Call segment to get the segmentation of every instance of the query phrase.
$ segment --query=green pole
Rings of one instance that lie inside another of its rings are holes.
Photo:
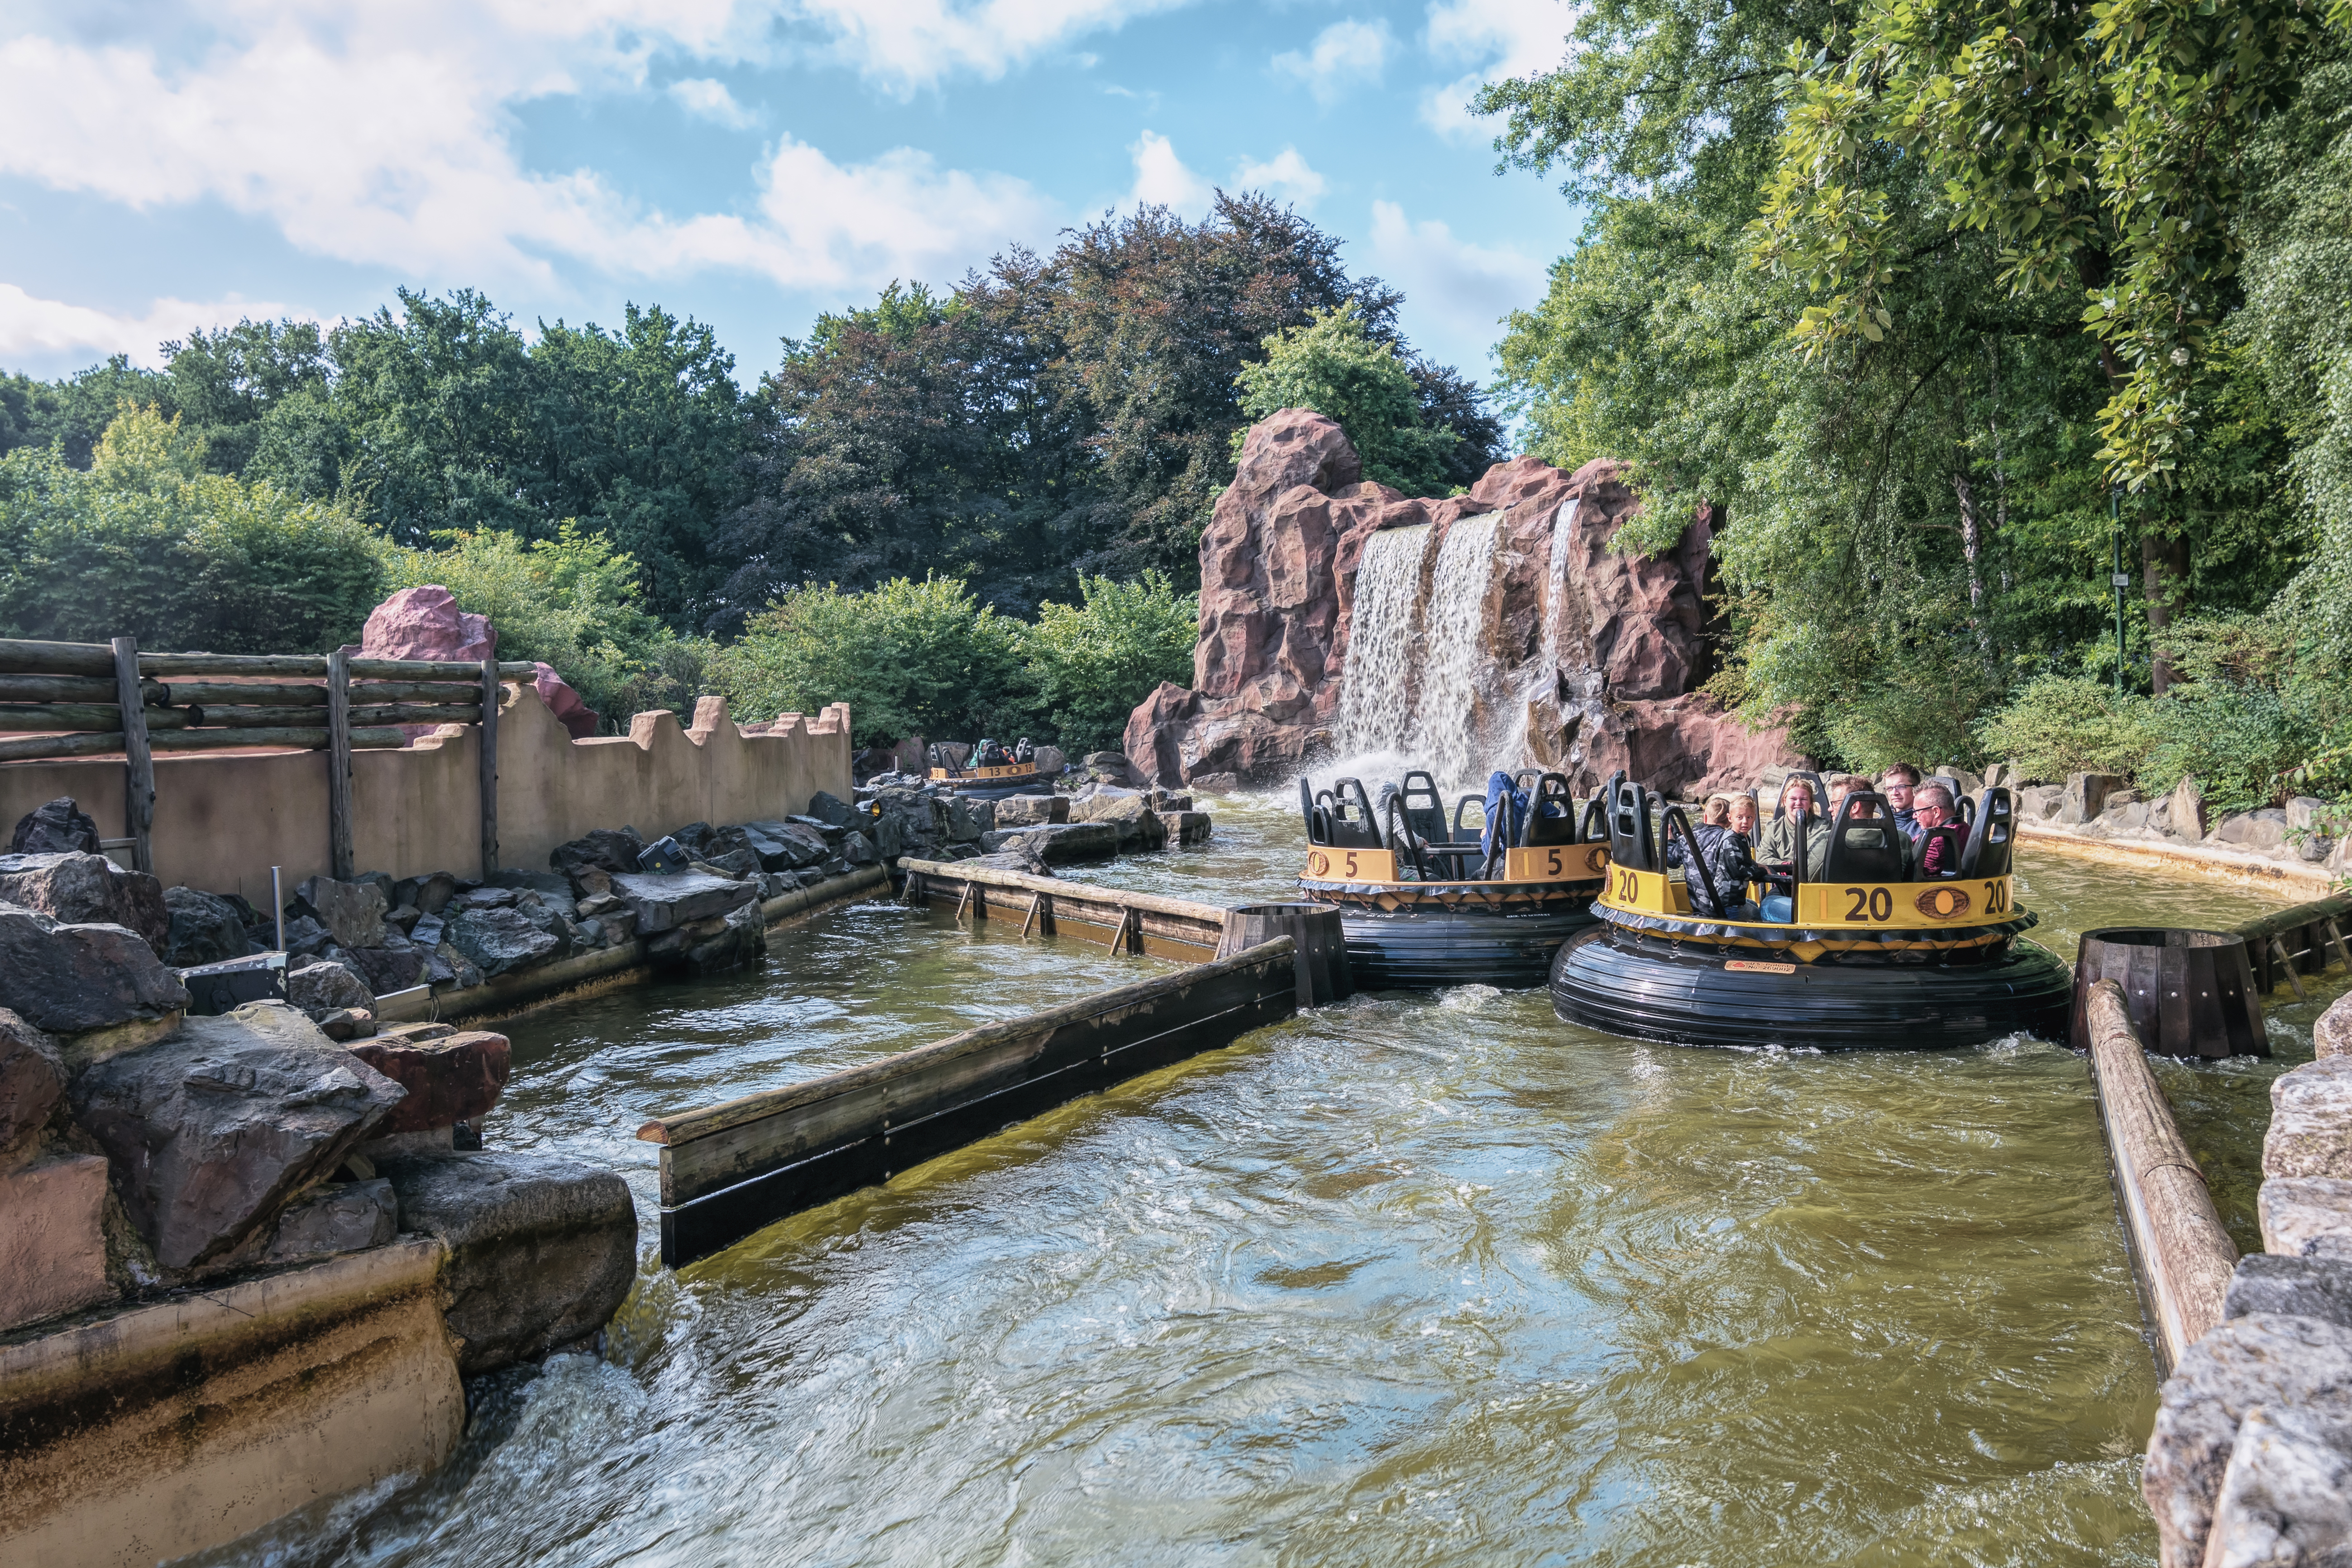
[[[2116,668],[2115,680],[2116,696],[2120,699],[2125,693],[2126,620],[2126,591],[2131,581],[2124,569],[2123,535],[2120,521],[2120,487],[2110,487],[2113,548],[2113,565],[2111,577],[2115,604]]]

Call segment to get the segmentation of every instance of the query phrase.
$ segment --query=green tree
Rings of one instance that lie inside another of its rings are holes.
[[[1080,579],[1081,605],[1045,603],[1022,639],[1022,647],[1038,707],[1049,716],[1061,745],[1074,752],[1119,748],[1129,715],[1161,681],[1190,682],[1199,617],[1197,595],[1178,594],[1165,574],[1151,570],[1138,581],[1123,584],[1099,577]]]
[[[1352,298],[1336,308],[1313,310],[1307,323],[1268,337],[1261,342],[1266,357],[1236,374],[1243,413],[1254,422],[1286,407],[1309,408],[1336,421],[1345,429],[1363,463],[1365,478],[1415,497],[1442,493],[1447,479],[1447,458],[1461,438],[1452,430],[1423,427],[1419,388],[1394,344],[1371,339]],[[1236,459],[1244,432],[1236,432],[1231,443]]]

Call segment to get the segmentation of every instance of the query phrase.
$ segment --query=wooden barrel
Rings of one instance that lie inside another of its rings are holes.
[[[2070,1043],[2076,1049],[2091,1048],[2086,1004],[2090,988],[2104,978],[2116,981],[2124,993],[2133,1027],[2150,1053],[2218,1059],[2239,1054],[2270,1055],[2260,994],[2254,980],[2245,939],[2233,933],[2160,928],[2107,928],[2083,934],[2074,972]]]
[[[1302,1008],[1322,1005],[1352,995],[1354,988],[1347,954],[1340,910],[1307,901],[1228,907],[1216,955],[1220,958],[1232,956],[1280,935],[1291,936],[1297,946],[1297,1004]]]

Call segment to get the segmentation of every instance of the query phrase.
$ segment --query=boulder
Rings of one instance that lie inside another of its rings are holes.
[[[2293,1258],[2261,1252],[2240,1258],[2225,1294],[2224,1319],[2267,1313],[2314,1318],[2352,1330],[2352,1261],[2333,1258]]]
[[[510,1074],[511,1050],[506,1036],[488,1031],[469,1031],[421,1038],[413,1034],[383,1037],[353,1045],[351,1053],[404,1089],[406,1096],[376,1130],[380,1137],[449,1127],[461,1121],[478,1125],[497,1102]]]
[[[2168,797],[2164,820],[2167,836],[2193,843],[2201,841],[2207,834],[2210,818],[2200,783],[2194,776],[2184,776]]]
[[[547,710],[564,728],[572,739],[579,740],[595,736],[600,727],[602,716],[586,705],[583,699],[548,664],[537,661],[534,668],[533,687]]]
[[[643,839],[632,826],[614,829],[596,829],[560,845],[550,852],[549,862],[551,870],[566,879],[576,896],[582,889],[583,874],[599,870],[608,876],[631,874],[638,870],[638,858],[646,846]]]
[[[2205,1563],[2240,1566],[2352,1563],[2352,1422],[2342,1409],[2255,1406],[2242,1420],[2216,1504]]]
[[[345,1043],[373,1037],[376,1028],[375,1014],[369,1008],[346,1007],[331,1010],[319,1016],[314,1020],[321,1033],[333,1042]]]
[[[391,1182],[382,1179],[324,1185],[284,1209],[262,1261],[272,1266],[299,1263],[337,1254],[362,1250],[390,1242],[397,1232],[397,1204]]]
[[[547,931],[531,913],[509,902],[504,905],[467,905],[445,926],[445,942],[457,950],[485,976],[495,976],[530,967],[558,956],[564,944],[559,937]]]
[[[758,898],[758,889],[749,881],[721,878],[693,871],[668,873],[640,873],[613,878],[613,890],[626,902],[632,913],[635,934],[645,939],[702,920],[719,917]]]
[[[2352,1399],[2352,1331],[2309,1318],[2258,1314],[2226,1320],[2192,1343],[2159,1392],[2159,1404],[2143,1471],[2142,1491],[2158,1529],[2160,1563],[2167,1568],[2194,1568],[2204,1561],[2210,1526],[2242,1420],[2256,1406],[2278,1407]]]
[[[427,963],[427,952],[405,942],[401,946],[352,950],[346,954],[346,961],[358,970],[373,996],[387,996],[411,988],[422,982]]]
[[[1212,836],[1213,825],[1210,814],[1190,810],[1164,811],[1156,813],[1162,826],[1166,842],[1182,845],[1192,845],[1208,842]]]
[[[163,955],[164,962],[175,968],[193,967],[245,956],[248,945],[243,912],[229,900],[190,888],[175,887],[164,889],[163,898],[168,916],[167,944]]]
[[[107,1151],[126,1214],[165,1268],[184,1270],[230,1253],[267,1227],[288,1199],[334,1170],[402,1099],[402,1089],[330,1041],[294,1007],[268,1003],[249,1005],[217,1017],[190,1019],[171,1037],[114,1055],[79,1073],[69,1088],[74,1118]]]
[[[451,1250],[442,1279],[448,1296],[446,1324],[459,1340],[459,1371],[470,1377],[548,1352],[598,1332],[625,1299],[636,1276],[636,1215],[627,1185],[616,1173],[547,1153],[472,1152],[388,1161],[382,1170],[397,1194],[402,1229],[438,1237]]]
[[[845,840],[843,848],[843,858],[847,864],[853,867],[875,864],[878,857],[874,841],[862,832],[852,832]]]
[[[2094,773],[2078,773],[2069,776],[2057,820],[2063,825],[2081,825],[2096,819],[2103,811],[2109,795],[2124,788],[2126,782],[2119,775]]]
[[[77,1035],[131,1024],[166,1021],[189,1005],[187,990],[139,935],[117,924],[65,924],[37,912],[0,902],[0,1008],[11,1009],[35,1027],[55,1035]]]
[[[2324,831],[2329,806],[2326,801],[2315,797],[2292,797],[2284,807],[2288,842],[2294,845],[2300,858],[2309,862],[2325,862],[2334,849],[2336,841]]]
[[[289,915],[312,919],[326,930],[335,945],[348,949],[383,946],[384,940],[384,917],[391,907],[384,889],[374,882],[343,882],[315,875],[298,885],[292,903],[289,907]]]
[[[13,1012],[0,1008],[0,1171],[20,1161],[65,1096],[67,1075],[58,1043]]]
[[[2273,807],[2226,816],[2212,831],[2211,837],[2216,841],[2232,847],[2265,854],[2279,848],[2286,843],[2286,818],[2284,811]]]
[[[1242,786],[1239,776],[1232,773],[1206,773],[1193,772],[1189,778],[1193,789],[1205,794],[1229,794],[1238,792]]]
[[[995,802],[956,795],[946,801],[948,815],[948,839],[954,843],[976,843],[984,833],[993,830],[996,826]]]
[[[1167,831],[1141,792],[1107,784],[1073,803],[1068,815],[1070,823],[1105,823],[1117,826],[1122,848],[1156,850],[1164,845]]]
[[[336,946],[331,934],[323,925],[308,916],[292,916],[285,921],[282,949],[291,956],[317,956]]]
[[[2015,792],[2016,809],[2021,818],[2029,821],[2047,821],[2058,816],[2065,802],[2065,790],[2063,785],[2044,784],[2024,786]]]
[[[2330,1057],[2297,1067],[2273,1081],[2270,1093],[2273,1110],[2263,1144],[2263,1171],[2265,1177],[2318,1176],[2352,1178],[2352,1058]]]
[[[116,1294],[108,1280],[102,1223],[109,1175],[108,1160],[96,1155],[71,1153],[34,1163],[0,1177],[0,1332],[98,1304]]]
[[[1118,854],[1120,839],[1118,826],[1108,821],[1043,826],[990,832],[980,840],[984,858],[1007,852],[1033,856],[1045,864],[1056,865],[1113,858]]]
[[[765,921],[756,902],[746,903],[712,921],[701,921],[670,934],[682,936],[674,956],[689,973],[708,974],[726,973],[755,964],[765,956]]]
[[[823,829],[805,822],[785,821],[765,821],[746,825],[745,830],[765,870],[776,872],[799,870],[816,864],[827,857],[829,849]]]
[[[1059,748],[1049,745],[1040,745],[1034,751],[1034,764],[1037,771],[1049,780],[1060,776],[1067,766],[1066,757]]]
[[[421,878],[405,879],[395,885],[394,904],[414,904],[425,917],[440,916],[457,891],[457,878],[446,871],[438,871]]]
[[[478,663],[496,655],[496,635],[487,616],[459,611],[454,594],[442,585],[428,584],[396,591],[370,612],[362,630],[362,653],[369,658]]]
[[[314,1020],[323,1019],[327,1015],[344,1009],[372,1010],[375,996],[364,976],[340,962],[315,960],[298,968],[289,966],[286,980],[287,1001]]]
[[[995,801],[994,828],[1002,829],[1017,826],[1063,823],[1069,820],[1070,798],[1060,795],[1018,795]]]
[[[819,791],[812,797],[807,815],[830,826],[847,826],[857,815],[855,806],[824,791]]]
[[[62,853],[100,854],[100,839],[94,821],[80,810],[72,796],[51,800],[22,818],[16,825],[8,848],[9,855]]]
[[[443,941],[435,947],[427,962],[425,977],[429,983],[464,988],[478,986],[484,983],[486,977],[474,962],[450,942]]]
[[[2326,1257],[2352,1259],[2352,1180],[2327,1176],[2271,1177],[2262,1183],[2257,1194],[2257,1208],[2265,1250],[2287,1256]]]
[[[2352,992],[2336,999],[2314,1024],[2314,1041],[2315,1057],[2322,1059],[2352,1055]]]
[[[0,857],[0,902],[30,909],[66,924],[114,924],[132,931],[159,953],[169,947],[170,916],[160,880],[150,875],[123,869],[99,854],[65,852]]]

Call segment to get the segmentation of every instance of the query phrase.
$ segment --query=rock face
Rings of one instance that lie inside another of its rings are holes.
[[[2352,993],[2339,998],[2324,1012],[2314,1026],[2315,1053],[2316,1058],[2324,1059],[2352,1055]]]
[[[173,887],[163,892],[170,923],[164,961],[176,968],[186,968],[245,956],[248,945],[242,910],[229,900],[187,887]]]
[[[64,923],[110,923],[130,929],[159,953],[169,946],[170,915],[160,881],[151,875],[123,869],[99,854],[68,852],[0,857],[0,901],[31,909]]]
[[[2268,1176],[2257,1194],[2257,1211],[2266,1252],[2292,1257],[2332,1257],[2352,1260],[2352,1180],[2328,1176]]]
[[[461,1341],[459,1370],[469,1377],[572,1343],[600,1330],[625,1299],[635,1275],[636,1217],[627,1186],[618,1173],[549,1155],[477,1152],[404,1159],[383,1167],[398,1196],[402,1228],[441,1237],[452,1250],[444,1279],[450,1294],[446,1322]]]
[[[62,797],[47,803],[19,820],[16,825],[8,848],[10,855],[74,852],[99,854],[100,837],[94,821],[79,810],[73,797]]]
[[[1497,514],[1492,570],[1478,604],[1477,659],[1483,668],[1465,724],[1475,756],[1559,768],[1582,793],[1620,767],[1668,790],[1746,781],[1764,766],[1798,760],[1780,731],[1752,732],[1695,689],[1708,676],[1703,587],[1714,516],[1702,507],[1675,552],[1656,560],[1616,551],[1611,540],[1640,506],[1613,462],[1597,461],[1570,475],[1528,458],[1494,467],[1465,497],[1414,500],[1360,479],[1360,462],[1339,426],[1319,415],[1284,409],[1250,430],[1234,484],[1221,496],[1202,544],[1201,636],[1190,689],[1163,684],[1131,714],[1124,752],[1144,781],[1168,786],[1228,774],[1266,782],[1297,771],[1311,752],[1331,748],[1347,675],[1358,573],[1371,537],[1386,529],[1430,524],[1423,574],[1439,559],[1447,532],[1465,520]]]
[[[116,924],[65,924],[31,910],[0,902],[0,1007],[13,1010],[36,1027],[53,1034],[74,1035],[132,1023],[162,1020],[188,1005],[190,996],[176,976],[156,958],[152,948],[137,934]]]
[[[18,1160],[64,1098],[67,1074],[56,1042],[11,1011],[0,1007],[0,1170]]]
[[[2352,1127],[2352,1058],[2330,1057],[2297,1067],[2273,1081],[2270,1091],[2273,1110],[2263,1144],[2263,1172],[2265,1177],[2352,1177],[2352,1142],[2346,1130]]]
[[[647,937],[724,914],[756,899],[759,891],[753,884],[691,871],[672,873],[640,873],[613,878],[613,891],[625,901],[634,914],[637,936]]]
[[[2267,1313],[2314,1318],[2352,1330],[2352,1263],[2326,1258],[2291,1258],[2263,1253],[2241,1258],[2226,1292],[2223,1309],[2224,1319]]]
[[[183,1270],[224,1256],[254,1237],[291,1195],[336,1167],[403,1097],[398,1086],[328,1040],[291,1007],[257,1003],[219,1017],[193,1019],[168,1039],[115,1055],[80,1072],[70,1088],[75,1120],[106,1148],[125,1211],[166,1268]]]
[[[263,1261],[271,1265],[290,1264],[391,1242],[397,1229],[397,1203],[389,1181],[378,1180],[325,1185],[312,1195],[289,1205],[282,1214]]]
[[[1103,822],[1043,826],[990,832],[982,837],[980,846],[987,858],[1009,853],[1024,860],[1033,858],[1044,866],[1114,858],[1119,851],[1120,838],[1118,825]]]
[[[69,1155],[39,1161],[0,1178],[0,1332],[94,1304],[115,1294],[107,1279],[101,1219],[108,1185],[108,1161],[96,1155]]]
[[[421,1039],[413,1034],[355,1043],[351,1053],[401,1087],[406,1096],[377,1128],[377,1137],[436,1130],[464,1121],[476,1125],[494,1107],[510,1075],[511,1053],[508,1037],[488,1031],[469,1031]]]
[[[2238,1432],[2217,1502],[2204,1562],[2229,1566],[2320,1564],[2352,1562],[2352,1425],[2338,1412],[2258,1406],[2247,1412]]]
[[[998,828],[1062,823],[1069,820],[1070,798],[1060,795],[1022,795],[1001,799],[995,803],[995,824]],[[1163,683],[1162,689],[1179,689]]]

